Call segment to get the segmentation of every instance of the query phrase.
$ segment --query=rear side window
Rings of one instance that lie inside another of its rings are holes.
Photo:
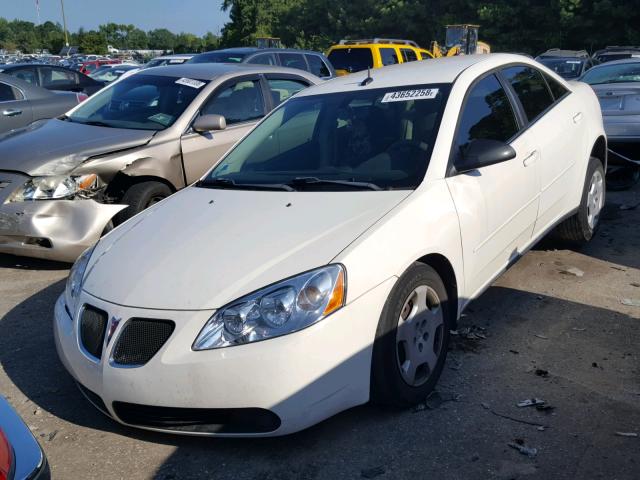
[[[309,86],[307,84],[297,80],[285,79],[269,79],[267,80],[273,101],[275,107],[299,91]]]
[[[0,102],[12,101],[22,99],[20,92],[15,89],[11,86],[7,84],[0,82]]]
[[[304,70],[308,70],[308,68],[303,56],[304,55],[292,53],[280,53],[279,55],[282,66],[292,68]]]
[[[51,87],[67,85],[75,85],[78,83],[74,72],[47,67],[42,67],[40,70],[42,86],[47,87]]]
[[[530,67],[519,66],[505,69],[501,71],[515,91],[523,107],[529,121],[533,121],[555,102],[540,72]]]
[[[328,67],[322,59],[317,55],[305,54],[305,56],[309,65],[309,69],[311,73],[321,78],[329,77],[331,74]]]
[[[368,48],[341,48],[330,51],[328,58],[336,70],[344,70],[350,73],[366,70],[368,68],[373,68],[373,58],[371,50]]]
[[[543,73],[546,81],[551,91],[553,96],[556,101],[560,99],[565,96],[569,91],[562,85],[550,76]]]
[[[404,62],[406,62],[417,61],[418,59],[416,54],[414,50],[403,48],[401,51],[403,58]]]
[[[399,62],[396,50],[393,48],[380,48],[380,53],[383,65],[388,66],[386,65],[391,65],[398,64]]]
[[[506,142],[518,133],[518,126],[513,109],[505,91],[494,74],[483,79],[473,87],[467,97],[463,110],[455,142],[454,159],[459,160],[461,151],[462,153],[471,141],[481,139],[496,140]]]

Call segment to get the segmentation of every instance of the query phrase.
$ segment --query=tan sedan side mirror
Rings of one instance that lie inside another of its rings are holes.
[[[195,132],[202,133],[218,130],[222,130],[226,129],[226,120],[224,116],[216,114],[206,114],[198,117],[193,123],[192,127]]]

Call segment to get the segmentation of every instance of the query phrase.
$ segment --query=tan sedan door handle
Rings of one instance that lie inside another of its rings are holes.
[[[6,109],[1,113],[5,116],[11,117],[12,116],[16,116],[22,114],[22,110],[16,109]]]
[[[523,161],[523,166],[527,167],[535,163],[538,157],[538,151],[534,151],[529,154],[526,157]]]

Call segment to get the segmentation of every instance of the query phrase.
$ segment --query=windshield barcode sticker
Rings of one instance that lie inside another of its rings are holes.
[[[188,78],[181,78],[175,81],[176,85],[177,84],[188,86],[193,88],[198,89],[205,85],[205,82],[200,81]]]
[[[391,92],[386,93],[380,103],[416,100],[429,99],[433,99],[437,96],[439,89],[422,89],[410,90]]]

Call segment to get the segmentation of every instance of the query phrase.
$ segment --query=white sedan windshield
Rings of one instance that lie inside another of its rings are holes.
[[[278,186],[295,190],[306,189],[326,190],[415,188],[421,181],[426,171],[450,85],[419,85],[380,89],[370,89],[313,96],[294,97],[278,109],[231,151],[200,185],[216,188],[266,188]]]

